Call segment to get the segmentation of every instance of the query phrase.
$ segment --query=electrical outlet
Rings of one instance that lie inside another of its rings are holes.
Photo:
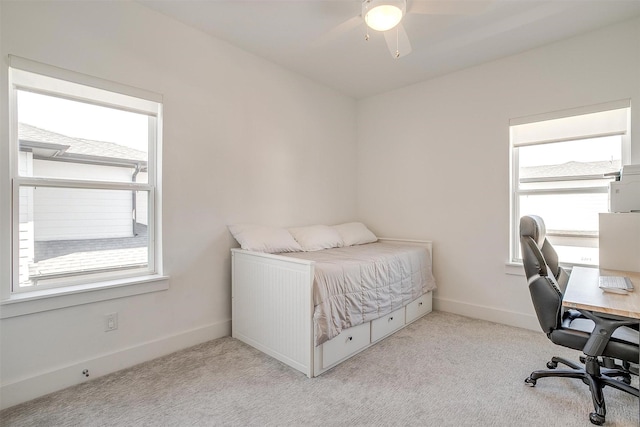
[[[118,329],[118,317],[117,313],[112,313],[105,315],[105,330],[106,332],[111,331]]]

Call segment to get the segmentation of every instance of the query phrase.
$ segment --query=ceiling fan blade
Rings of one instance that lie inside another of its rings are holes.
[[[482,13],[488,9],[493,0],[410,0],[407,6],[407,13],[438,15],[469,15]]]
[[[388,31],[384,32],[384,35],[387,46],[391,54],[395,58],[399,58],[411,53],[412,49],[408,36],[404,28],[401,23],[394,28]]]
[[[319,46],[328,44],[342,35],[350,31],[363,23],[362,17],[358,15],[351,18],[343,22],[322,35],[313,43],[318,46]]]

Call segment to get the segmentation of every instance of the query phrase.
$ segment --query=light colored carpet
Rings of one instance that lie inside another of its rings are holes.
[[[0,425],[7,426],[300,426],[306,425],[341,426],[542,426],[584,427],[589,425],[588,414],[593,410],[588,387],[579,380],[555,378],[539,379],[536,387],[525,386],[524,380],[532,370],[542,369],[553,354],[578,360],[579,352],[563,349],[549,342],[544,334],[441,312],[433,312],[390,337],[315,379],[311,379],[233,338],[227,337],[206,343],[7,409],[0,413]],[[639,404],[637,398],[608,387],[604,389],[607,406],[607,427],[639,426]]]

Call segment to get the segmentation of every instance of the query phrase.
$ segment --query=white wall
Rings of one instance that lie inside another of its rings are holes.
[[[85,380],[80,371],[88,366],[92,378],[185,347],[230,333],[230,248],[236,244],[225,226],[239,222],[256,222],[275,225],[297,225],[341,222],[356,219],[356,105],[355,101],[132,2],[0,2],[1,102],[1,222],[1,284],[7,285],[9,260],[7,158],[8,130],[6,57],[10,54],[156,92],[164,96],[164,145],[163,208],[165,273],[170,276],[170,289],[164,291],[0,320],[0,381],[2,386],[1,403],[3,407]],[[119,329],[104,333],[104,314],[118,312]]]
[[[379,234],[391,236],[434,239],[434,268],[439,287],[435,295],[434,308],[500,322],[538,329],[524,276],[506,275],[505,265],[509,257],[509,119],[621,99],[632,98],[632,162],[640,162],[640,19],[631,21],[438,78],[360,101],[358,107],[358,215]]]

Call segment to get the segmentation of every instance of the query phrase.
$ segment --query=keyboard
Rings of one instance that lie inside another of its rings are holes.
[[[607,292],[611,292],[624,293],[633,291],[634,289],[633,285],[629,277],[613,276],[599,276],[599,286],[603,291]]]

